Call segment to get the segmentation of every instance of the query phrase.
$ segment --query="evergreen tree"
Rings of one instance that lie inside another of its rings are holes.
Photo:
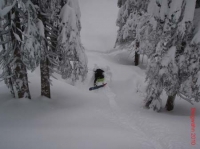
[[[195,0],[190,1],[186,0],[178,0],[180,1],[172,0],[164,0],[160,1],[161,3],[157,1],[152,0],[149,5],[153,6],[157,5],[157,9],[154,8],[153,14],[157,21],[156,33],[160,38],[156,44],[156,48],[155,52],[150,52],[153,53],[150,57],[151,62],[147,71],[147,76],[148,84],[147,88],[146,107],[148,108],[152,108],[157,111],[160,111],[161,107],[161,101],[160,96],[163,90],[168,94],[168,100],[166,106],[166,110],[172,110],[174,106],[174,102],[176,95],[180,95],[180,91],[181,85],[190,74],[188,72],[185,76],[182,68],[180,62],[183,56],[187,50],[185,50],[186,45],[190,44],[191,39],[192,26],[192,22],[194,14],[195,4]]]
[[[10,55],[11,49],[12,47],[9,36],[7,35],[10,35],[10,28],[8,28],[12,25],[10,25],[10,21],[8,21],[8,14],[7,16],[6,14],[5,19],[5,21],[3,17],[1,21],[1,26],[0,26],[2,30],[1,29],[0,36],[1,34],[1,39],[2,51],[0,53],[0,64],[3,70],[3,72],[0,76],[0,78],[3,78],[5,83],[8,87],[10,90],[10,91],[14,98],[15,97],[13,85],[11,78],[11,70],[10,66],[8,62],[9,58],[8,55]]]
[[[57,50],[57,46],[58,28],[58,16],[62,6],[66,3],[66,0],[57,0],[59,1],[54,0],[48,1],[50,0],[32,0],[35,5],[38,6],[38,27],[40,31],[41,47],[42,45],[41,52],[40,66],[41,76],[41,95],[49,98],[51,97],[50,90],[50,76],[52,76],[52,73],[55,72],[55,68],[57,68],[59,64],[59,60],[60,58],[59,54]]]
[[[115,47],[121,44],[123,44],[127,42],[128,42],[127,36],[126,38],[123,38],[124,31],[123,31],[124,29],[123,28],[126,23],[128,18],[130,14],[130,11],[127,10],[130,10],[130,2],[132,1],[128,0],[118,0],[118,7],[120,8],[118,13],[118,17],[116,23],[116,24],[119,28],[117,36],[117,41],[116,39]]]
[[[37,27],[35,25],[36,16],[35,13],[35,9],[33,5],[30,0],[22,1],[14,1],[10,0],[6,2],[2,1],[1,6],[1,12],[2,22],[5,30],[0,33],[4,49],[2,55],[5,55],[1,58],[5,59],[1,63],[4,70],[5,70],[3,76],[5,79],[5,81],[11,89],[11,93],[13,93],[15,98],[31,98],[29,88],[28,82],[27,69],[34,70],[38,66],[39,58],[39,50],[40,45],[37,39],[38,33]]]
[[[30,98],[30,94],[28,86],[28,81],[26,72],[26,68],[22,61],[22,58],[20,52],[21,47],[21,43],[22,33],[18,30],[21,30],[20,19],[19,13],[18,9],[19,9],[18,5],[19,3],[15,1],[8,1],[1,6],[2,12],[5,13],[0,15],[3,19],[2,21],[5,26],[5,30],[7,31],[6,36],[6,38],[3,32],[1,32],[2,39],[3,39],[2,43],[6,43],[3,45],[4,49],[2,55],[4,55],[3,60],[4,58],[4,63],[1,63],[6,73],[4,73],[4,77],[6,82],[7,82],[11,88],[11,93],[13,93],[15,98]],[[11,16],[14,16],[13,20],[13,24],[11,21]],[[5,12],[5,11],[7,7],[7,12]],[[10,78],[8,83],[8,78]],[[11,86],[12,83],[12,88]]]
[[[61,58],[60,64],[58,68],[61,74],[64,79],[70,79],[72,84],[74,84],[76,80],[80,80],[78,79],[84,80],[86,76],[87,72],[87,58],[84,52],[84,48],[81,43],[80,36],[80,32],[81,28],[80,19],[81,15],[79,5],[77,0],[68,0],[68,1],[62,9],[60,15],[61,22],[60,23],[60,35],[58,38],[58,45]]]
[[[138,30],[141,25],[142,19],[143,19],[143,15],[147,12],[148,0],[139,0],[141,1],[135,0],[128,0],[124,1],[118,1],[118,5],[120,8],[118,17],[117,22],[117,26],[119,26],[118,34],[117,36],[117,40],[115,46],[126,44],[127,44],[133,48],[135,52],[135,65],[137,66],[139,63],[139,53],[141,53],[142,52],[140,46],[139,36],[137,36],[138,34],[136,33],[141,31],[139,30]]]
[[[0,14],[1,19],[0,22],[0,29],[1,27],[0,33],[0,37],[1,41],[0,43],[2,50],[0,52],[0,65],[3,71],[3,72],[0,76],[0,78],[4,79],[5,84],[7,85],[10,90],[10,91],[14,98],[15,97],[13,85],[11,78],[11,69],[8,62],[9,57],[7,56],[9,55],[11,50],[10,50],[12,45],[11,44],[9,36],[10,34],[10,23],[11,23],[8,19],[8,12],[4,12],[3,10],[10,7],[11,10],[12,6],[6,6],[10,4],[9,3],[8,1],[1,1],[0,4],[0,10],[2,10]]]
[[[188,38],[189,42],[185,46],[185,48],[180,60],[179,61],[180,73],[183,77],[182,78],[183,85],[182,83],[180,91],[179,95],[182,98],[188,101],[190,101],[194,99],[197,103],[198,102],[200,101],[200,80],[199,82],[200,76],[200,37],[200,22],[195,21],[198,20],[199,16],[198,11],[195,13],[194,22],[194,27],[191,33],[191,35],[189,39]],[[196,7],[197,9],[198,3],[198,2],[197,0]]]

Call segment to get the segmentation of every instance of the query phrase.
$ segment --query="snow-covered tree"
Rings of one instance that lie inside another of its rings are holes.
[[[0,33],[2,38],[1,38],[3,45],[4,49],[2,53],[3,57],[0,58],[4,60],[0,63],[4,71],[2,76],[7,84],[16,98],[31,98],[28,83],[27,68],[33,70],[38,66],[40,54],[39,53],[40,46],[38,38],[38,31],[36,25],[35,26],[36,20],[35,9],[33,5],[30,0],[21,1],[21,0],[15,1],[17,0],[9,0],[5,1],[1,1],[1,7],[0,12],[1,18],[1,22],[3,26],[3,30]]]
[[[146,13],[149,0],[139,0],[141,1],[135,0],[120,0],[122,1],[118,1],[118,5],[120,8],[117,20],[117,26],[119,26],[119,28],[116,42],[115,46],[123,45],[125,44],[130,46],[135,52],[135,65],[138,65],[139,63],[139,53],[141,53],[140,46],[139,36],[137,36],[142,23],[144,24],[143,21],[144,21],[144,17],[143,17]]]
[[[40,35],[42,43],[41,56],[40,66],[41,70],[41,93],[42,95],[50,98],[50,76],[54,76],[51,74],[54,72],[59,73],[65,78],[70,78],[65,76],[69,74],[73,81],[77,79],[79,74],[85,77],[85,72],[87,70],[84,64],[86,59],[83,48],[79,41],[74,44],[71,40],[69,45],[66,44],[64,48],[61,42],[65,40],[61,38],[65,38],[67,43],[69,39],[67,38],[65,33],[61,34],[63,27],[62,17],[60,17],[63,10],[63,6],[67,5],[76,10],[75,14],[76,18],[77,28],[73,34],[77,36],[71,36],[71,39],[76,39],[80,40],[80,28],[81,30],[80,21],[80,10],[78,4],[78,2],[66,0],[52,0],[50,1],[46,0],[40,1],[42,0],[32,0],[34,4],[38,6],[38,16],[39,20],[38,23],[38,27],[40,31]],[[68,54],[63,55],[62,51],[65,47],[67,51],[69,49],[73,51],[74,59],[72,59],[72,55],[66,55]],[[68,14],[62,14],[65,15],[70,15]],[[73,48],[76,50],[72,50]],[[63,70],[68,70],[66,71]]]
[[[5,76],[8,74],[8,70],[9,69],[3,69],[7,71],[4,75],[5,80],[6,78],[6,83],[9,77],[12,82],[12,87],[14,95],[14,97],[19,98],[27,97],[30,98],[30,94],[28,86],[28,81],[26,72],[26,68],[22,61],[22,58],[20,53],[21,45],[22,33],[18,30],[21,30],[20,17],[19,11],[18,2],[14,1],[8,1],[2,6],[1,7],[1,18],[3,18],[3,23],[9,26],[5,26],[7,31],[7,35],[3,40],[6,44],[3,46],[7,48],[3,51],[6,52],[1,54],[5,54],[3,68],[4,68],[5,64],[6,63],[7,68],[11,69],[10,70],[9,76]],[[10,41],[5,41],[5,39],[7,39]],[[1,31],[1,35],[3,34]]]
[[[10,91],[14,98],[15,97],[13,85],[11,78],[11,69],[8,62],[9,57],[7,56],[10,54],[11,50],[12,46],[10,40],[10,31],[11,27],[10,23],[12,22],[8,21],[9,17],[7,14],[9,10],[13,7],[11,6],[6,6],[9,5],[8,2],[2,1],[0,3],[0,36],[1,40],[0,44],[2,49],[1,48],[0,55],[0,65],[3,71],[3,72],[0,76],[3,79],[10,90]],[[6,11],[5,7],[6,8],[11,8]],[[10,50],[8,50],[9,48]]]
[[[186,60],[183,64],[183,55],[188,54],[186,49],[187,45],[190,45],[192,33],[192,24],[194,13],[196,0],[160,0],[162,1],[151,0],[149,4],[149,13],[154,16],[157,23],[155,35],[159,36],[159,40],[156,40],[157,44],[153,42],[153,46],[156,45],[154,52],[151,52],[150,58],[151,62],[147,71],[147,76],[148,84],[147,88],[146,107],[148,108],[152,108],[157,111],[160,111],[161,107],[161,102],[160,95],[164,90],[168,96],[166,107],[167,110],[172,110],[174,106],[173,104],[175,99],[176,95],[180,95],[180,90],[181,86],[184,82],[191,74],[182,70],[183,66],[188,68],[189,66],[185,66]],[[190,53],[189,57],[192,57],[192,53]],[[189,62],[192,59],[188,58]]]
[[[59,19],[59,13],[61,9],[67,1],[68,0],[50,0],[52,1],[46,0],[32,0],[32,1],[37,8],[38,12],[37,14],[38,18],[38,22],[37,24],[40,34],[41,46],[42,46],[41,51],[40,67],[41,75],[41,95],[49,98],[51,97],[50,90],[50,76],[54,76],[52,75],[55,69],[59,64],[59,54],[57,50],[58,25]]]
[[[48,57],[48,46],[45,35],[45,27],[42,21],[40,21],[44,19],[43,18],[39,13],[38,16],[38,25],[37,23],[40,32],[41,46],[41,54],[40,65],[41,81],[41,96],[45,96],[46,97],[51,98],[50,87],[50,69],[49,71],[50,63]]]
[[[40,34],[39,29],[37,25],[38,21],[37,14],[37,10],[36,10],[34,5],[31,0],[27,0],[23,7],[22,8],[23,11],[26,16],[23,17],[24,22],[26,21],[26,23],[24,23],[22,21],[21,25],[23,23],[22,27],[22,34],[23,36],[21,40],[23,41],[21,47],[21,53],[23,62],[27,68],[28,70],[32,70],[32,71],[39,65],[40,59],[41,45]]]
[[[115,46],[119,45],[120,44],[126,43],[132,39],[127,39],[129,38],[127,37],[122,36],[124,35],[124,26],[126,23],[129,16],[131,12],[129,11],[131,10],[130,6],[131,0],[118,0],[118,7],[120,8],[118,13],[118,17],[116,23],[116,24],[119,28],[116,41]],[[133,39],[135,38],[131,38]]]
[[[119,28],[117,37],[116,46],[119,44],[128,43],[126,42],[131,42],[136,39],[136,30],[141,17],[147,10],[148,2],[150,0],[139,0],[141,1],[135,0],[119,0],[118,2],[118,6],[120,7],[117,20],[117,25]]]
[[[44,24],[46,20],[46,17],[43,15],[46,15],[46,11],[43,10],[48,10],[49,7],[48,7],[51,3],[46,1],[36,0],[32,0],[32,1],[35,6],[37,10],[37,19],[38,17],[37,27],[39,31],[39,38],[41,42],[40,59],[40,64],[41,82],[41,95],[49,98],[51,97],[50,90],[50,80],[49,65],[48,52],[48,48],[47,39],[45,35],[45,26]]]
[[[78,1],[76,0],[68,0],[64,7],[62,9],[60,13],[60,20],[61,18],[60,27],[60,35],[58,38],[58,46],[61,59],[59,69],[63,78],[66,79],[71,79],[72,83],[73,83],[81,77],[82,80],[84,80],[86,76],[87,72],[87,57],[86,57],[84,48],[81,43],[80,36],[80,32],[81,28],[80,19],[81,15]]]
[[[200,81],[199,83],[200,75],[200,22],[198,22],[199,14],[199,10],[196,10],[194,18],[194,28],[189,39],[189,41],[187,45],[186,44],[185,49],[179,61],[180,73],[183,77],[184,76],[182,79],[183,85],[182,83],[180,91],[179,95],[183,98],[187,100],[189,100],[193,99],[197,102],[199,102],[200,100]]]

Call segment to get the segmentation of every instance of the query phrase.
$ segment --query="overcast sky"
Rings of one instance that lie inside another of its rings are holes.
[[[79,0],[80,7],[81,11],[81,25],[82,23],[81,38],[82,42],[85,48],[89,50],[93,50],[104,51],[112,49],[114,46],[118,29],[116,25],[117,14],[118,14],[117,0]]]

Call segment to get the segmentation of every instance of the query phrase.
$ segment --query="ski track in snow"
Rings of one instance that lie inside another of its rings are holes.
[[[152,149],[165,149],[158,141],[158,139],[159,138],[150,136],[146,133],[145,133],[137,122],[138,120],[139,119],[140,119],[139,112],[136,112],[136,114],[129,116],[122,112],[119,105],[117,103],[115,99],[116,95],[115,92],[114,94],[108,84],[107,86],[103,88],[103,92],[107,97],[108,98],[111,109],[110,115],[108,115],[109,111],[107,111],[99,109],[97,111],[103,115],[106,118],[117,124],[121,125],[121,126],[126,128],[131,129],[136,137],[140,140],[142,144],[147,144],[149,147],[150,145]],[[152,128],[157,127],[156,125],[153,125]],[[97,53],[98,55],[98,52],[94,52],[92,53]],[[137,121],[133,121],[136,120],[137,120]],[[141,120],[139,120],[140,121],[141,123]],[[101,52],[100,54],[102,54]],[[96,93],[98,93],[97,91]],[[120,67],[119,68],[120,70]]]
[[[108,113],[110,112],[98,109],[99,114],[100,113],[106,118],[112,121],[112,122],[120,124],[121,126],[126,128],[131,129],[136,137],[142,142],[140,143],[146,144],[150,146],[154,149],[182,149],[188,145],[187,143],[180,142],[177,142],[179,138],[179,136],[175,136],[170,134],[170,130],[165,127],[160,125],[159,123],[153,122],[148,118],[142,116],[140,111],[136,111],[130,115],[125,114],[120,108],[120,107],[115,100],[116,94],[112,92],[109,86],[108,86],[104,88],[104,92],[105,94],[108,98],[110,106],[112,110],[108,116]],[[148,134],[149,130],[150,127],[152,132],[152,134]]]
[[[114,94],[111,90],[109,86],[106,86],[104,89],[105,93],[109,100],[109,103],[111,108],[116,110],[120,108],[119,107],[116,102],[115,100],[116,94]]]
[[[106,95],[108,98],[110,106],[112,109],[111,117],[110,118],[107,114],[107,111],[105,114],[102,110],[101,112],[105,115],[103,116],[106,117],[114,122],[119,123],[124,127],[131,129],[134,133],[135,136],[137,136],[137,138],[140,138],[142,144],[143,143],[153,146],[154,149],[164,149],[162,145],[156,140],[159,138],[153,138],[143,131],[136,122],[131,120],[138,120],[140,117],[138,113],[133,116],[129,116],[123,113],[115,100],[116,94],[114,94],[111,90],[109,86],[108,86],[104,88],[104,91]]]
[[[144,144],[148,145],[150,148],[155,149],[188,149],[191,147],[186,141],[184,144],[184,139],[179,142],[180,140],[180,135],[174,135],[174,133],[167,127],[167,123],[166,125],[160,124],[155,121],[151,120],[151,118],[147,118],[147,117],[142,115],[141,111],[134,111],[129,115],[124,112],[123,111],[117,103],[115,99],[117,95],[115,93],[114,94],[108,83],[108,85],[102,89],[103,93],[105,94],[108,99],[109,104],[111,108],[111,111],[107,111],[99,109],[96,111],[102,114],[102,116],[113,122],[118,124],[125,128],[130,129],[143,145]],[[91,52],[101,55],[102,57],[102,53],[95,52]],[[100,59],[99,56],[98,59]],[[95,92],[98,93],[98,91]],[[141,110],[143,110],[142,107]],[[114,79],[113,82],[115,81]],[[119,94],[121,93],[116,93]],[[140,94],[142,93],[137,93]]]

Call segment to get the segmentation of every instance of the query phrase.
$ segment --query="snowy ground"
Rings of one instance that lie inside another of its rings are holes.
[[[145,69],[144,71],[145,64],[139,67],[134,67],[131,54],[118,51],[108,54],[93,52],[87,52],[89,63],[89,71],[88,76],[83,85],[79,83],[74,87],[65,83],[63,80],[53,80],[53,85],[51,90],[52,94],[52,99],[40,98],[40,81],[39,72],[30,73],[29,76],[32,100],[23,99],[19,100],[12,98],[3,82],[0,82],[0,149],[200,149],[200,104],[191,105],[185,101],[178,99],[176,100],[174,112],[167,112],[163,109],[161,113],[157,113],[143,108],[143,101],[145,94]],[[95,64],[103,68],[110,68],[108,84],[105,88],[90,92],[88,89],[92,83],[92,71]],[[191,146],[191,130],[190,109],[196,107],[196,115],[195,120],[196,126],[195,131],[197,135],[196,140],[196,146]],[[162,101],[164,106],[166,101]]]

